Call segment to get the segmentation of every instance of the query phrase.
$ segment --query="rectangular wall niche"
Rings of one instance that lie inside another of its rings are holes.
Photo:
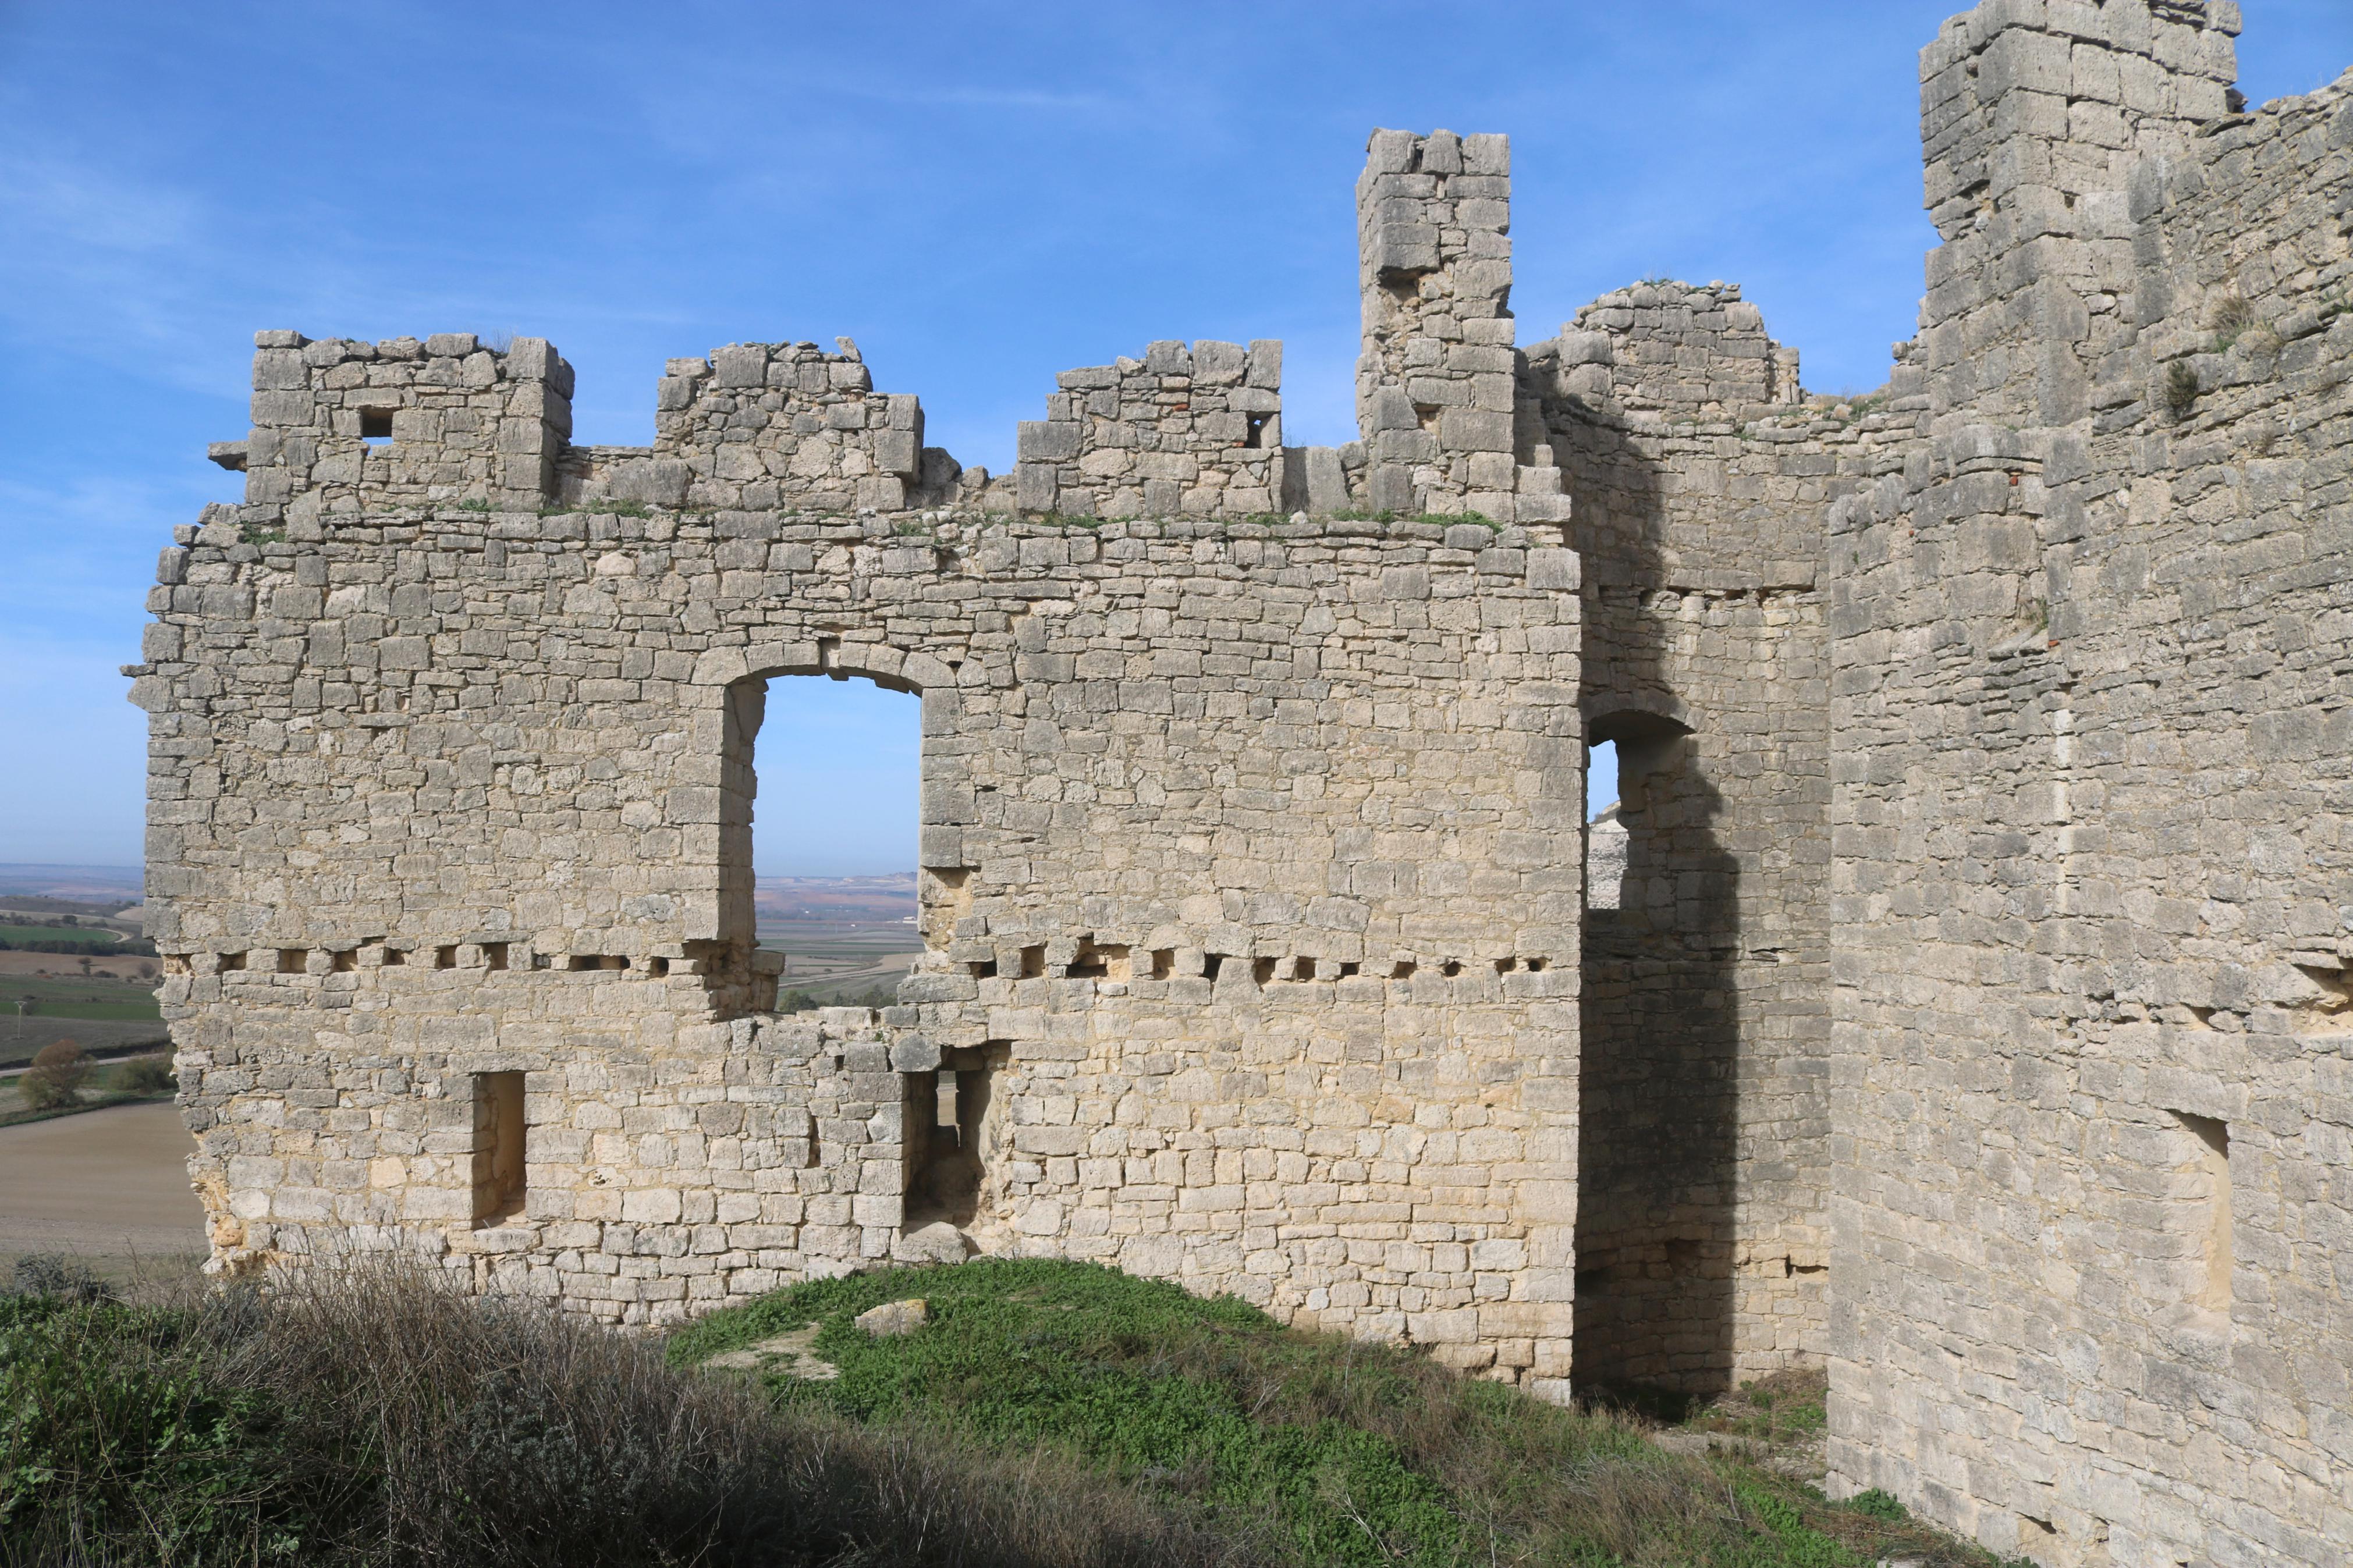
[[[2176,1110],[2172,1114],[2182,1130],[2185,1158],[2179,1168],[2189,1177],[2189,1191],[2184,1194],[2198,1273],[2190,1303],[2206,1311],[2227,1316],[2232,1309],[2232,1187],[2227,1122]]]
[[[522,1215],[526,1193],[524,1074],[519,1070],[472,1074],[473,1108],[472,1216],[477,1226],[497,1226]]]

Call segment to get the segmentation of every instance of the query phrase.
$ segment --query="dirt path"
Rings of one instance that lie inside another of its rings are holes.
[[[41,1251],[64,1251],[95,1258],[200,1254],[206,1249],[201,1207],[189,1185],[184,1162],[194,1147],[175,1103],[158,1102],[99,1110],[0,1129],[0,1256]]]

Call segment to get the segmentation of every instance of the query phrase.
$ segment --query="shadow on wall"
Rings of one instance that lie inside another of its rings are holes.
[[[1728,1386],[1735,1351],[1735,1218],[1739,1034],[1734,991],[1739,926],[1737,860],[1716,837],[1724,800],[1706,777],[1705,749],[1670,679],[1659,622],[1641,613],[1644,589],[1663,580],[1663,512],[1654,468],[1620,430],[1555,405],[1548,434],[1577,484],[1573,537],[1588,561],[1587,640],[1588,744],[1616,743],[1626,860],[1617,908],[1588,905],[1584,940],[1574,1382],[1582,1390],[1663,1389],[1702,1394]]]

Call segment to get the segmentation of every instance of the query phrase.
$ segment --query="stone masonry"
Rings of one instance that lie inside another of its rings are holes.
[[[2353,81],[2251,110],[2232,89],[2237,8],[2222,0],[1985,0],[1922,53],[1925,196],[1938,230],[1918,332],[1870,397],[1814,397],[1736,286],[1639,283],[1529,343],[1511,318],[1510,148],[1503,136],[1376,132],[1360,186],[1360,439],[1334,448],[1283,446],[1280,343],[1175,342],[1062,376],[997,477],[927,446],[920,401],[879,390],[855,343],[736,343],[668,365],[650,447],[574,446],[570,365],[541,340],[258,338],[250,432],[211,454],[247,482],[164,551],[132,698],[151,714],[150,906],[217,1271],[391,1252],[615,1324],[659,1325],[815,1274],[991,1252],[1089,1258],[1437,1357],[1548,1396],[1642,1384],[1702,1393],[1796,1363],[1830,1368],[1831,1490],[1869,1489],[2050,1568],[2353,1562]],[[922,957],[891,1007],[784,1015],[752,921],[753,747],[773,681],[860,678],[922,698]],[[1605,740],[1620,755],[1619,807],[1588,834],[1584,761]]]

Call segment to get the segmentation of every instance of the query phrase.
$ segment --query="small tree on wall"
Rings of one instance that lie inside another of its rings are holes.
[[[70,1039],[59,1039],[42,1048],[19,1081],[21,1097],[29,1108],[41,1111],[75,1104],[90,1070],[86,1052]]]

